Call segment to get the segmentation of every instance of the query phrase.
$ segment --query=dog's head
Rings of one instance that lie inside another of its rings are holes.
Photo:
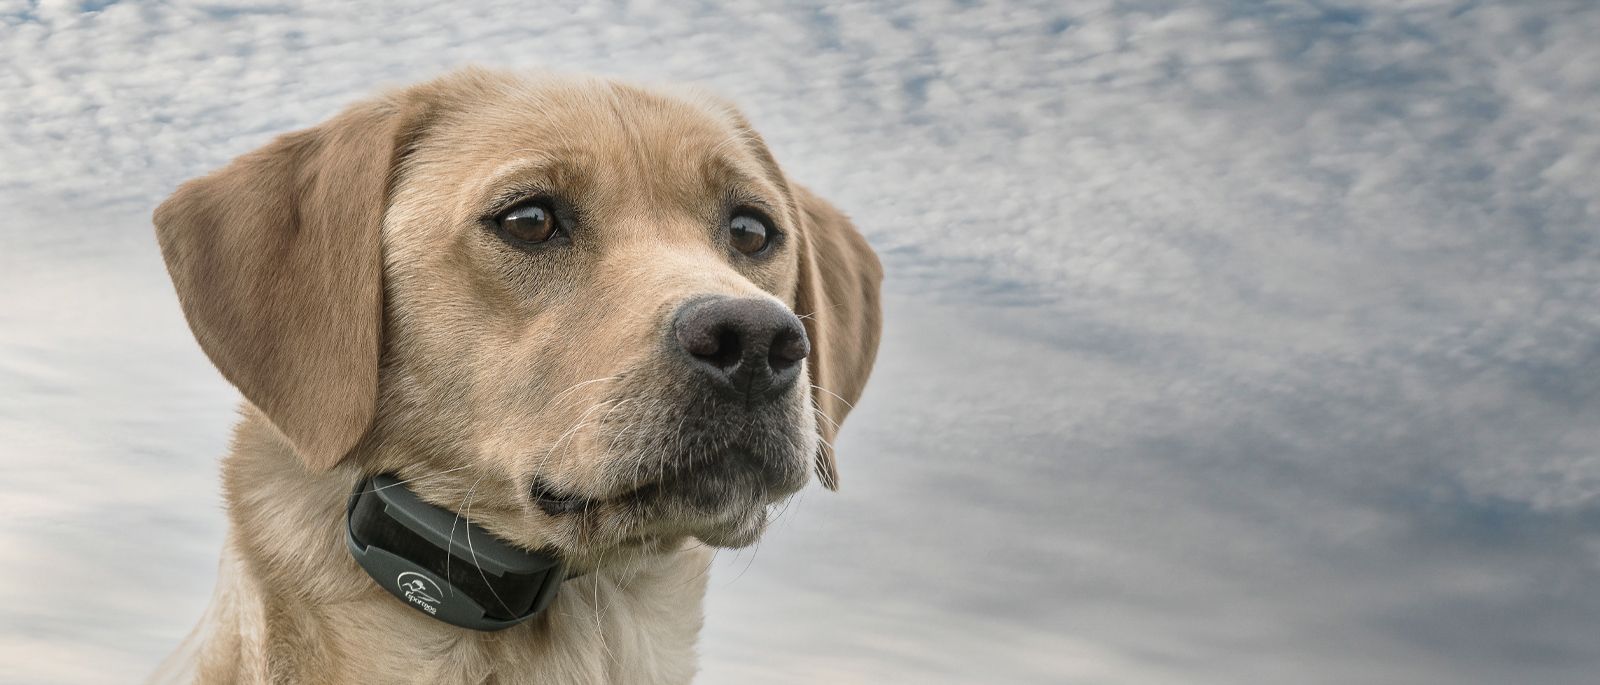
[[[863,387],[878,342],[880,266],[846,217],[787,178],[747,122],[731,107],[701,95],[670,95],[605,80],[468,71],[358,104],[320,126],[284,136],[206,177],[184,184],[155,214],[158,237],[190,325],[212,361],[286,438],[306,468],[396,472],[427,498],[528,547],[553,546],[579,558],[693,536],[715,545],[749,545],[766,524],[768,507],[800,489],[814,470],[829,489],[839,480],[830,440]]]

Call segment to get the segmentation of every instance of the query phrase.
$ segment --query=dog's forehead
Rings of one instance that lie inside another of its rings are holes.
[[[415,152],[418,165],[452,171],[460,180],[489,191],[530,174],[554,175],[614,189],[623,188],[630,194],[661,193],[665,197],[696,197],[708,190],[738,183],[787,205],[781,176],[760,142],[731,108],[694,92],[668,93],[599,79],[529,80],[508,82],[457,97],[451,110],[439,117]]]
[[[499,136],[498,142],[529,148],[561,148],[607,155],[631,152],[640,157],[658,157],[665,153],[682,153],[709,146],[736,133],[730,122],[715,110],[701,104],[636,87],[599,80],[545,83],[529,82],[512,86],[497,92],[495,97],[465,109],[464,117],[470,130],[482,127]]]

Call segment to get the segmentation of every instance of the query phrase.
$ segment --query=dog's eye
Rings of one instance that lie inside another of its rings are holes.
[[[755,255],[766,249],[770,242],[770,236],[771,232],[767,224],[763,219],[752,213],[741,212],[735,214],[730,218],[728,226],[730,234],[730,240],[733,247],[740,252],[747,255]]]
[[[551,206],[541,202],[537,202],[520,206],[502,215],[497,221],[500,229],[508,236],[518,241],[529,243],[542,243],[553,237],[559,229],[559,223]]]

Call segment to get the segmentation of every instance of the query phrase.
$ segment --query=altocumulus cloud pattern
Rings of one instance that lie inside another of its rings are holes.
[[[889,267],[889,322],[878,374],[841,442],[844,492],[806,491],[758,549],[720,555],[709,600],[702,682],[1590,683],[1600,671],[1600,114],[1600,7],[1588,2],[1423,0],[838,4],[583,3],[535,8],[526,3],[264,2],[0,2],[0,459],[0,660],[19,683],[117,682],[154,666],[204,608],[223,529],[216,476],[234,398],[189,340],[155,251],[147,213],[174,185],[383,85],[401,85],[468,63],[581,70],[706,85],[743,105],[792,174],[850,211]]]

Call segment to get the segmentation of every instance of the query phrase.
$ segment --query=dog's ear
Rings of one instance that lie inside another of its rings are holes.
[[[839,477],[832,443],[845,417],[860,396],[876,356],[881,330],[880,288],[883,270],[874,252],[848,218],[830,204],[798,185],[792,185],[799,205],[802,226],[796,308],[810,338],[811,348],[808,364],[812,384],[812,398],[821,415],[816,419],[823,442],[817,454],[816,470],[823,486],[836,491]]]
[[[221,373],[292,442],[307,467],[320,471],[335,466],[368,430],[375,412],[382,323],[382,300],[380,231],[396,158],[422,121],[414,106],[393,98],[355,105],[322,125],[284,135],[209,175],[184,184],[153,213],[158,241],[188,322],[200,345]]]

